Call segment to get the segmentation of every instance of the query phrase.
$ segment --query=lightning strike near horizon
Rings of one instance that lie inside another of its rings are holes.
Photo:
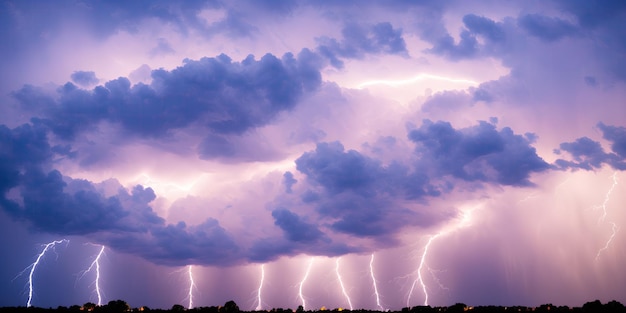
[[[256,311],[262,310],[262,290],[264,283],[265,276],[265,272],[264,265],[266,264],[261,264],[261,276],[259,285],[257,293],[257,305],[255,309]]]
[[[617,175],[617,171],[611,176],[613,183],[605,195],[605,199],[601,205],[594,208],[602,208],[602,214],[600,217],[599,222],[605,222],[607,215],[607,205],[610,200],[611,194],[617,185],[618,183]],[[614,239],[616,235],[619,228],[615,222],[609,221],[611,222],[606,222],[611,225],[611,234],[605,243],[603,247],[599,249],[595,258],[597,261],[603,251],[607,250],[611,243]]]
[[[418,283],[424,295],[424,304],[425,306],[429,305],[429,296],[427,283],[425,282],[423,272],[427,266],[426,263],[426,259],[430,248],[435,240],[440,237],[462,228],[468,226],[471,218],[471,213],[477,208],[473,206],[473,208],[461,211],[462,215],[459,221],[448,227],[444,228],[434,235],[429,236],[427,243],[424,246],[420,259],[419,265],[416,271],[417,273],[417,278],[413,282],[407,297],[407,307],[410,307],[410,303],[411,297]],[[437,281],[438,284],[443,287],[441,283]]]
[[[299,295],[304,310],[306,310],[306,302],[305,298],[303,294],[303,286],[306,281],[307,280],[311,270],[313,263],[314,259],[315,258],[311,257],[308,263],[308,265],[304,276],[299,285]]]
[[[95,268],[96,276],[94,282],[95,286],[95,290],[98,300],[97,305],[100,306],[102,305],[102,298],[100,288],[100,259],[103,254],[105,247],[104,245],[101,245],[101,248],[93,261],[87,269],[83,271],[79,279],[81,278],[88,272]]]
[[[30,268],[28,279],[29,287],[29,295],[27,303],[27,307],[32,307],[32,300],[34,291],[33,290],[33,283],[34,273],[39,263],[43,257],[49,249],[54,249],[55,244],[67,243],[70,241],[66,239],[57,240],[50,242],[45,245],[43,249],[37,256],[36,260],[32,264],[27,267],[21,272],[17,275],[19,276],[25,271]]]
[[[336,264],[335,269],[336,275],[340,285],[343,294],[347,301],[351,311],[352,309],[353,311],[353,306],[350,298],[347,292],[343,283],[342,277],[339,270],[339,262],[341,258],[340,257],[336,259]]]
[[[372,279],[373,288],[376,299],[376,303],[378,308],[380,311],[384,311],[384,309],[382,305],[381,304],[380,295],[378,290],[377,281],[375,277],[373,265],[374,261],[374,254],[371,254],[371,258],[369,263],[370,275]]]
[[[189,265],[188,268],[189,287],[188,290],[188,309],[194,308],[193,307],[193,292],[196,287],[193,276],[192,267],[192,265]]]

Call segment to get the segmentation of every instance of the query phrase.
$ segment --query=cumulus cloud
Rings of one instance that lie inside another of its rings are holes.
[[[530,178],[531,174],[549,170],[551,166],[538,156],[535,148],[531,146],[534,136],[530,134],[524,136],[515,134],[512,129],[506,127],[498,131],[493,124],[481,122],[476,126],[455,130],[448,122],[425,120],[420,128],[412,130],[409,134],[409,138],[417,144],[416,152],[421,156],[420,165],[425,169],[429,168],[435,171],[436,175],[448,175],[462,180],[494,183],[513,186],[527,186],[532,185]]]
[[[617,170],[626,170],[626,128],[607,125],[603,123],[598,123],[598,128],[603,132],[603,138],[610,142],[613,153],[609,153],[605,152],[600,143],[587,137],[581,137],[572,142],[561,143],[559,148],[554,151],[559,154],[564,151],[571,155],[573,160],[558,159],[555,163],[562,169],[566,169],[571,168],[576,169],[593,170],[601,168],[603,164],[607,164]]]
[[[391,24],[387,22],[383,22],[369,26],[354,24],[350,24],[345,26],[342,31],[343,39],[339,41],[333,38],[323,37],[317,39],[318,43],[317,49],[324,56],[328,58],[333,66],[339,68],[343,68],[343,62],[340,58],[357,59],[361,59],[367,54],[390,54],[407,55],[407,51],[406,44],[402,36],[402,30],[393,28]]]
[[[527,14],[519,17],[518,22],[521,27],[531,35],[546,41],[555,41],[567,36],[575,35],[578,31],[576,26],[564,20],[558,18],[546,16],[538,14]]]
[[[81,86],[86,87],[96,84],[100,81],[99,80],[96,76],[95,72],[91,71],[75,71],[71,76],[72,81],[77,84]]]
[[[321,82],[319,57],[307,50],[303,50],[297,57],[287,54],[280,59],[268,53],[257,61],[252,55],[241,62],[234,62],[226,55],[194,61],[188,59],[184,65],[171,71],[161,69],[152,71],[152,82],[149,86],[141,83],[133,85],[124,77],[109,81],[88,91],[69,83],[59,88],[57,97],[49,96],[39,89],[27,86],[16,92],[15,96],[25,108],[36,107],[42,111],[41,122],[50,127],[55,134],[66,139],[73,139],[78,132],[96,127],[98,122],[105,121],[121,125],[128,133],[150,137],[162,135],[173,129],[183,128],[193,124],[200,125],[215,133],[228,134],[240,134],[249,129],[267,124],[280,112],[292,109],[303,94],[316,89]]]

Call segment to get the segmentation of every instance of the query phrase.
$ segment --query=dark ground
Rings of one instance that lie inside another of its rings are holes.
[[[346,310],[339,309],[319,311],[304,311],[301,306],[294,310],[290,309],[277,308],[265,311],[241,311],[234,301],[228,301],[222,306],[200,307],[189,309],[177,304],[170,309],[151,309],[147,307],[132,308],[124,301],[120,300],[110,301],[107,305],[98,306],[92,303],[86,303],[82,306],[76,305],[68,307],[47,308],[29,307],[6,307],[0,308],[0,313],[15,313],[26,312],[30,313],[47,312],[80,312],[109,313],[134,312],[180,312],[225,313],[255,313],[253,312],[289,313],[322,312],[331,313],[341,312],[368,313],[381,312],[370,310]],[[512,306],[507,307],[497,306],[479,306],[473,307],[460,303],[447,307],[414,306],[410,308],[406,307],[399,311],[388,311],[395,313],[440,313],[444,312],[449,313],[465,312],[470,313],[491,313],[500,312],[507,313],[522,312],[551,313],[555,312],[584,313],[606,312],[615,313],[626,313],[626,307],[619,302],[613,301],[603,304],[598,300],[587,302],[581,307],[555,306],[551,304],[545,304],[538,307]]]

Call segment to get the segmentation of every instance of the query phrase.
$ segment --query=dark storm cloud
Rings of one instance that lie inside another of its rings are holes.
[[[467,181],[476,181],[515,186],[525,186],[532,185],[529,179],[532,173],[543,172],[552,167],[536,154],[535,148],[531,146],[533,136],[523,136],[515,134],[510,128],[506,127],[498,131],[495,126],[486,122],[480,122],[479,125],[458,130],[454,129],[450,123],[440,121],[436,123],[426,119],[420,128],[410,131],[409,138],[418,145],[416,151],[420,158],[420,165],[435,171],[436,175],[447,175]]]
[[[599,60],[603,62],[607,71],[619,79],[626,80],[626,59],[623,57],[626,52],[626,2],[620,1],[597,1],[591,2],[579,0],[569,1],[564,0],[556,2],[559,7],[565,11],[574,15],[583,34],[591,40],[590,43],[595,49]]]
[[[599,122],[598,127],[603,133],[603,138],[610,142],[613,153],[609,153],[605,152],[600,143],[587,137],[578,138],[573,142],[560,143],[560,148],[554,151],[559,154],[564,151],[571,155],[572,161],[559,159],[554,163],[562,169],[567,169],[571,168],[576,169],[592,170],[601,168],[603,164],[607,164],[617,170],[626,170],[626,128],[607,125]]]
[[[144,19],[152,18],[175,25],[181,32],[186,33],[190,27],[195,28],[203,28],[203,24],[198,16],[198,12],[204,8],[217,8],[221,6],[217,1],[194,0],[181,2],[161,1],[102,1],[98,0],[78,3],[74,1],[61,0],[53,3],[27,0],[27,1],[4,2],[0,11],[1,18],[9,27],[2,29],[11,29],[11,32],[2,32],[3,39],[18,39],[14,42],[19,48],[30,44],[26,41],[34,38],[44,41],[54,39],[67,25],[68,21],[81,23],[82,28],[101,38],[114,34],[119,30],[135,31]]]
[[[21,180],[21,173],[26,170],[36,168],[49,161],[53,154],[49,145],[45,128],[38,125],[25,124],[10,130],[6,125],[0,125],[0,194],[4,199],[4,194],[12,188],[18,185]]]
[[[452,60],[457,60],[474,57],[477,53],[478,47],[477,49],[478,42],[475,36],[469,31],[465,30],[460,33],[460,40],[457,44],[451,35],[447,34],[444,36],[432,41],[433,47],[427,50],[429,52],[435,54],[442,55]]]
[[[622,127],[606,125],[603,123],[598,123],[598,127],[603,133],[603,138],[611,142],[611,150],[621,157],[626,159],[626,127]]]
[[[285,186],[285,192],[288,193],[292,193],[292,188],[297,182],[297,180],[296,180],[291,172],[288,171],[283,174],[283,183]]]
[[[335,220],[329,225],[334,231],[360,236],[384,236],[397,232],[401,227],[412,223],[420,225],[429,223],[401,205],[394,203],[393,198],[397,196],[406,199],[416,199],[439,195],[437,188],[429,183],[428,178],[417,173],[411,173],[408,168],[396,163],[384,166],[378,161],[353,150],[345,151],[343,146],[338,142],[331,143],[319,143],[315,151],[305,153],[296,160],[297,170],[308,176],[307,180],[317,192],[310,190],[304,192],[302,200],[309,205],[315,206],[317,212],[323,216]]]
[[[403,38],[401,29],[394,29],[392,25],[388,22],[384,22],[369,26],[355,24],[350,24],[344,27],[342,31],[343,39],[339,41],[333,38],[323,37],[317,40],[319,45],[317,49],[323,55],[328,58],[333,66],[339,68],[343,68],[343,63],[340,58],[357,59],[361,59],[367,54],[390,54],[407,55],[406,43]]]
[[[39,125],[25,124],[13,129],[0,125],[0,188],[1,206],[16,219],[28,221],[34,228],[52,233],[66,235],[91,233],[106,230],[138,230],[144,225],[163,223],[162,219],[158,218],[146,204],[156,198],[151,189],[135,188],[132,194],[128,194],[124,189],[120,189],[118,195],[113,197],[103,197],[89,181],[66,178],[57,170],[46,170],[50,165],[56,149],[50,147],[45,129]],[[16,191],[9,195],[11,189]]]
[[[468,14],[463,17],[463,21],[465,28],[459,34],[460,40],[457,42],[447,31],[440,20],[433,21],[435,26],[429,26],[437,31],[423,34],[421,38],[434,45],[425,51],[427,52],[443,56],[451,60],[459,60],[484,56],[494,53],[497,47],[504,45],[507,39],[507,35],[502,23],[497,22],[485,17],[472,14]],[[484,38],[484,42],[480,44],[478,37]]]
[[[272,217],[274,217],[275,221],[274,223],[284,231],[285,235],[290,241],[308,243],[312,243],[322,239],[324,235],[314,224],[308,223],[296,214],[286,209],[280,208],[272,211]]]
[[[240,62],[234,62],[226,55],[194,61],[186,60],[184,65],[171,71],[161,69],[152,71],[152,85],[138,84],[133,86],[127,78],[121,77],[89,90],[81,89],[70,82],[59,88],[57,97],[49,96],[35,87],[26,86],[13,94],[24,108],[36,108],[41,114],[41,122],[50,127],[55,134],[66,139],[72,139],[80,131],[96,127],[97,122],[105,120],[122,126],[128,132],[147,137],[160,136],[173,129],[183,128],[194,123],[216,133],[229,134],[241,134],[249,129],[267,124],[280,112],[292,109],[304,93],[317,89],[321,82],[320,68],[322,63],[319,56],[304,49],[297,57],[287,53],[280,59],[268,53],[259,60],[251,56]]]
[[[95,72],[91,71],[76,71],[70,75],[73,82],[81,86],[85,87],[97,84],[99,80],[96,76]]]
[[[578,31],[576,26],[564,20],[539,14],[527,14],[518,18],[519,25],[527,32],[531,35],[539,38],[545,41],[555,41],[567,36],[575,35]]]
[[[473,14],[468,14],[463,17],[463,22],[465,26],[468,30],[474,34],[483,36],[489,40],[496,42],[501,41],[505,39],[505,33],[501,26],[497,23],[491,19]]]
[[[387,238],[406,225],[428,226],[438,222],[446,215],[434,217],[433,212],[410,210],[405,206],[410,202],[424,203],[431,197],[437,197],[454,189],[456,180],[480,184],[485,183],[514,186],[531,186],[530,174],[546,171],[553,168],[537,155],[535,149],[531,145],[536,137],[530,134],[524,136],[515,134],[509,127],[497,131],[495,126],[486,122],[481,122],[476,126],[456,130],[447,122],[432,122],[426,119],[422,126],[409,132],[409,137],[416,145],[413,168],[394,162],[384,166],[377,160],[354,150],[345,151],[339,142],[319,143],[315,151],[307,152],[295,161],[297,169],[306,176],[311,188],[300,196],[304,204],[313,206],[322,217],[330,219],[329,228],[335,231],[362,237]]]
[[[158,263],[174,265],[200,264],[223,265],[231,265],[242,261],[238,248],[230,234],[223,228],[219,224],[217,220],[209,218],[201,224],[188,227],[183,221],[175,225],[170,224],[164,227],[153,228],[151,231],[154,241],[149,243],[149,249],[140,246],[135,248],[142,250],[141,254],[148,259]]]
[[[110,196],[105,196],[99,185],[94,184],[86,180],[65,177],[57,170],[46,171],[55,154],[49,144],[45,128],[40,125],[26,124],[12,129],[0,124],[0,207],[14,219],[26,222],[29,226],[36,230],[64,236],[71,235],[84,235],[96,242],[104,244],[116,250],[133,253],[156,263],[182,265],[190,262],[200,264],[217,264],[224,265],[242,261],[244,257],[238,254],[238,248],[229,234],[214,220],[210,219],[199,225],[187,227],[183,224],[172,225],[167,223],[154,212],[150,204],[157,197],[152,189],[137,185],[129,191],[114,181],[106,183],[118,191]]]

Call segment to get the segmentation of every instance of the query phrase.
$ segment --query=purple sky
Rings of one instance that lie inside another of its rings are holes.
[[[132,306],[169,308],[174,304],[189,305],[189,264],[194,277],[193,306],[211,306],[233,300],[243,309],[296,308],[305,299],[307,309],[345,307],[398,310],[408,305],[538,305],[546,303],[575,306],[594,300],[625,302],[626,215],[626,4],[618,1],[312,1],[0,1],[0,241],[0,306],[26,305],[29,297],[27,267],[50,240],[69,239],[44,255],[34,274],[32,305],[43,307],[97,302],[95,272],[84,273],[104,244],[99,285],[104,303],[121,298]],[[380,302],[378,306],[370,268],[371,261]],[[309,280],[300,284],[312,259]],[[261,303],[257,301],[263,263]]]

